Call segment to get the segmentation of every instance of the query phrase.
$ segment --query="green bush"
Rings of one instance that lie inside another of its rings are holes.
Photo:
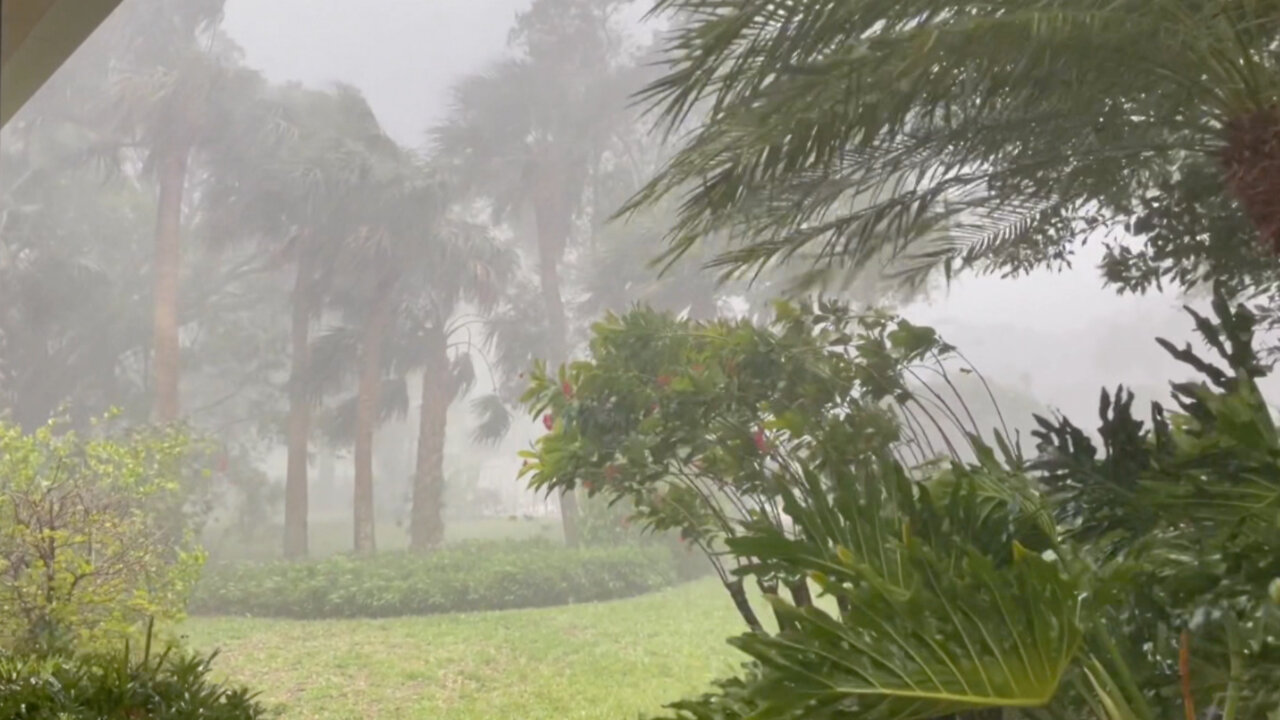
[[[569,549],[544,541],[463,543],[423,557],[398,552],[366,558],[340,556],[309,563],[277,562],[210,566],[194,592],[189,609],[195,614],[228,614],[298,618],[383,617],[550,606],[624,598],[670,586],[683,577],[675,554],[663,547],[612,547]]]
[[[0,423],[0,649],[18,652],[55,652],[68,649],[88,650],[112,646],[137,633],[148,618],[169,622],[178,618],[203,559],[194,537],[194,503],[188,462],[193,444],[181,429],[143,429],[114,433],[99,425],[90,436],[82,436],[55,422],[29,433],[11,424]]]
[[[243,688],[226,686],[211,681],[208,677],[213,656],[204,657],[167,652],[157,658],[132,659],[127,650],[123,654],[51,657],[16,656],[0,653],[0,716],[9,720],[121,720],[140,718],[151,720],[187,720],[194,717],[209,720],[250,720],[267,717],[266,710],[254,700],[254,694]]]

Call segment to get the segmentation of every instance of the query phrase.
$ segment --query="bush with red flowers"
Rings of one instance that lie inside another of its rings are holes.
[[[605,526],[619,536],[644,531],[666,535],[702,552],[733,594],[742,583],[735,567],[725,567],[726,543],[754,523],[782,526],[780,467],[808,467],[838,447],[841,463],[896,444],[926,452],[927,442],[964,444],[965,437],[939,438],[930,430],[911,438],[924,424],[899,421],[923,417],[916,376],[946,376],[947,365],[963,364],[932,330],[880,312],[857,314],[841,304],[823,302],[805,306],[778,303],[775,320],[767,325],[725,320],[697,322],[643,309],[608,317],[594,327],[588,359],[554,369],[535,367],[523,402],[534,417],[544,417],[548,430],[524,456],[528,462],[520,471],[534,489],[547,492],[575,491],[616,510]],[[764,571],[756,575],[766,593],[795,579]],[[624,516],[631,527],[620,528]]]

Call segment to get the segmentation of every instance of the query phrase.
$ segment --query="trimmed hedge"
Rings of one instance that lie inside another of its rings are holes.
[[[242,687],[223,685],[208,679],[212,657],[190,656],[171,650],[155,658],[129,659],[127,651],[117,656],[97,655],[45,658],[21,657],[0,653],[0,716],[6,720],[90,720],[144,718],[151,720],[259,720],[270,715],[255,699],[255,694]]]
[[[616,599],[633,596],[670,586],[689,574],[678,557],[667,548],[629,546],[601,548],[571,549],[544,541],[478,542],[453,546],[422,557],[403,553],[380,554],[369,558],[340,556],[314,562],[292,563],[280,561],[210,566],[193,594],[189,608],[191,613],[316,619],[325,618],[383,617],[538,607]]]

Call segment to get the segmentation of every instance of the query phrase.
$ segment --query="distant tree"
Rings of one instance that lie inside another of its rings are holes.
[[[582,209],[589,179],[612,131],[626,114],[626,65],[621,65],[611,15],[625,0],[537,0],[518,20],[510,38],[517,57],[499,63],[485,73],[466,78],[454,89],[455,105],[449,119],[434,131],[441,160],[451,163],[500,216],[512,218],[520,231],[529,230],[535,241],[537,276],[543,322],[538,355],[559,363],[570,355],[569,319],[560,268]],[[571,545],[578,543],[576,497],[566,492],[560,499],[566,541]]]
[[[311,431],[310,329],[322,307],[324,288],[336,270],[335,261],[340,245],[358,230],[347,221],[355,211],[351,203],[361,197],[355,190],[372,168],[373,156],[385,140],[368,104],[355,89],[340,86],[331,91],[310,90],[296,85],[272,89],[259,122],[272,125],[274,129],[259,135],[260,142],[245,143],[217,156],[219,166],[207,195],[220,214],[214,235],[247,240],[257,246],[268,265],[293,264],[294,276],[290,293],[288,407],[285,432],[288,451],[285,490],[285,557],[302,557],[308,553],[308,442]]]
[[[472,341],[472,327],[481,318],[465,310],[486,312],[494,306],[515,265],[509,249],[492,236],[486,228],[452,216],[422,243],[414,262],[417,272],[404,314],[407,369],[422,369],[417,447],[409,525],[411,551],[424,552],[439,546],[444,538],[445,446],[449,406],[473,386],[476,374],[472,365],[474,354],[485,350],[480,343]],[[495,407],[483,401],[477,404],[482,409]]]
[[[181,373],[179,296],[184,202],[190,190],[192,153],[223,143],[245,140],[246,127],[238,122],[237,111],[249,104],[244,101],[261,90],[262,78],[235,64],[236,50],[216,31],[222,8],[222,0],[202,0],[192,3],[169,0],[148,0],[130,16],[137,24],[125,30],[125,54],[113,82],[113,107],[125,145],[141,150],[145,169],[155,179],[157,196],[154,258],[152,266],[154,285],[153,302],[154,312],[152,369],[155,419],[166,423],[179,417],[179,378]],[[164,33],[155,29],[156,22],[164,26]]]
[[[335,279],[334,303],[352,331],[350,347],[355,351],[356,392],[352,407],[352,424],[354,473],[353,514],[355,551],[363,555],[376,552],[373,467],[374,433],[383,412],[387,370],[386,347],[396,320],[405,268],[399,261],[402,246],[430,230],[406,216],[427,209],[409,200],[414,190],[405,171],[411,159],[385,135],[380,135],[381,145],[372,155],[373,162],[367,179],[356,191],[352,207],[358,214],[350,218],[355,232],[346,237],[336,256],[343,273]]]
[[[314,342],[312,375],[318,392],[335,392],[354,376],[357,392],[333,406],[330,434],[340,440],[351,439],[355,464],[354,545],[358,553],[374,553],[373,436],[379,422],[408,411],[407,376],[410,371],[425,371],[419,434],[425,433],[414,492],[416,549],[429,547],[431,516],[438,511],[438,484],[442,484],[443,413],[460,390],[470,385],[468,358],[448,355],[453,314],[465,300],[485,304],[502,272],[486,232],[454,215],[451,187],[417,159],[385,138],[365,179],[354,188],[349,220],[354,230],[339,245],[329,297],[330,309],[341,322]]]
[[[148,342],[148,324],[137,289],[151,248],[139,242],[149,222],[149,204],[144,190],[127,183],[104,183],[99,173],[83,162],[83,153],[94,137],[72,120],[58,115],[63,103],[45,94],[24,108],[6,125],[0,147],[0,406],[11,421],[32,432],[54,416],[62,415],[78,426],[114,405],[132,411],[142,389],[140,352]]]

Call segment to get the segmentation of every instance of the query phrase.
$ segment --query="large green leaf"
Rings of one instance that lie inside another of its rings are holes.
[[[1047,704],[1054,696],[1079,647],[1078,600],[1072,583],[1065,579],[1054,564],[1034,556],[1024,556],[1005,568],[998,568],[988,559],[972,554],[960,565],[949,567],[922,548],[914,548],[903,558],[908,588],[886,581],[850,555],[849,574],[864,580],[859,589],[846,591],[854,603],[841,620],[817,608],[800,609],[776,599],[781,614],[795,622],[795,630],[774,636],[755,634],[739,637],[733,643],[762,663],[766,671],[750,692],[762,705],[755,717],[798,717],[933,718],[950,712],[995,707],[1037,707]]]
[[[972,474],[957,475],[946,492],[935,495],[922,485],[911,483],[892,459],[868,460],[863,475],[837,473],[825,482],[808,472],[783,493],[788,514],[795,520],[797,538],[764,529],[729,542],[732,551],[761,558],[763,564],[807,572],[825,592],[841,600],[839,618],[818,607],[801,608],[773,599],[779,616],[792,628],[774,636],[750,634],[732,642],[759,662],[765,671],[746,690],[759,718],[932,718],[954,712],[996,707],[1033,708],[1048,705],[1075,662],[1081,643],[1082,584],[1054,556],[1031,553],[1016,540],[1023,518],[1039,515],[1031,493],[997,504]]]

